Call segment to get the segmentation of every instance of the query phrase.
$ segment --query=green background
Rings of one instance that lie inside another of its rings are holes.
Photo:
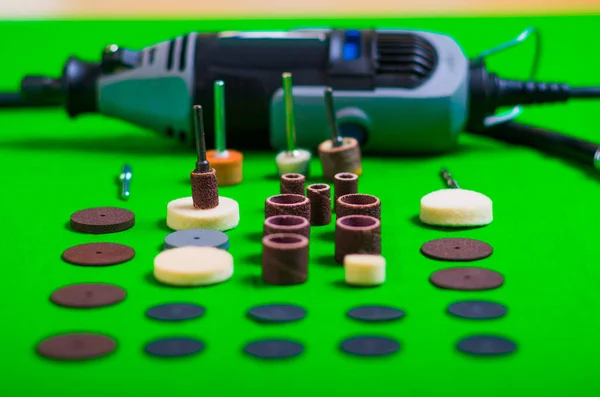
[[[459,151],[437,158],[385,159],[365,158],[360,190],[381,197],[383,211],[383,252],[388,262],[387,284],[379,288],[355,290],[343,287],[343,270],[331,263],[333,225],[313,230],[309,280],[304,286],[268,287],[257,281],[260,274],[260,239],[264,198],[278,192],[273,153],[246,153],[244,184],[220,190],[220,194],[240,201],[241,225],[229,233],[236,266],[232,280],[211,288],[181,289],[165,287],[151,281],[152,262],[168,232],[163,224],[168,201],[191,193],[186,179],[194,164],[193,153],[168,140],[120,122],[93,115],[72,121],[60,110],[0,111],[0,183],[2,194],[2,323],[0,333],[3,337],[0,394],[11,396],[169,396],[184,395],[237,396],[241,395],[440,396],[597,396],[600,318],[597,219],[600,186],[596,175],[572,164],[526,149],[464,134]],[[0,89],[13,90],[24,73],[58,74],[71,53],[95,61],[105,45],[113,42],[136,49],[193,30],[268,29],[319,26],[362,27],[409,27],[448,33],[458,40],[469,57],[514,37],[527,26],[538,26],[544,39],[539,79],[565,81],[574,85],[599,84],[600,56],[597,50],[598,17],[532,18],[513,18],[257,21],[160,21],[0,22],[3,52],[0,68]],[[492,292],[465,293],[437,290],[427,282],[431,272],[449,265],[423,258],[418,249],[427,240],[451,236],[479,238],[493,245],[495,255],[476,264],[502,272],[506,277],[505,286]],[[437,174],[441,166],[447,166],[463,187],[483,192],[494,200],[495,222],[486,228],[449,233],[422,227],[416,220],[421,196],[442,186]],[[34,346],[44,337],[70,331],[95,331],[116,337],[119,351],[104,359],[82,363],[56,363],[36,357]],[[600,142],[598,125],[599,101],[543,106],[527,111],[521,120]],[[106,282],[120,285],[129,291],[126,301],[113,307],[86,311],[62,309],[49,304],[48,297],[58,287],[75,282]],[[135,228],[115,235],[90,236],[69,231],[66,225],[72,212],[93,206],[123,206],[136,212]],[[111,241],[130,245],[138,251],[134,260],[124,265],[95,269],[66,265],[59,256],[69,246],[94,241]],[[456,340],[476,332],[506,335],[519,343],[519,352],[507,358],[477,359],[455,352]],[[392,335],[404,344],[401,353],[384,359],[357,359],[338,352],[341,338],[359,334]],[[247,341],[269,337],[290,337],[306,343],[306,353],[290,361],[265,363],[242,355],[241,348]],[[162,360],[145,357],[142,345],[155,338],[176,335],[197,336],[208,344],[204,353],[185,359]],[[279,326],[261,326],[243,317],[249,306],[270,302],[289,302],[305,306],[310,313],[303,322]],[[509,306],[509,315],[502,320],[470,322],[451,318],[443,312],[451,301],[472,298],[494,299]],[[180,324],[160,324],[144,318],[145,308],[158,303],[183,300],[201,303],[208,309],[204,318]],[[394,304],[408,313],[402,321],[387,325],[362,325],[345,318],[345,311],[356,304]],[[523,74],[532,53],[524,47],[494,60],[495,70],[508,77]],[[115,179],[125,161],[133,166],[132,198],[127,204],[118,200]],[[319,163],[312,163],[314,180],[320,179]]]

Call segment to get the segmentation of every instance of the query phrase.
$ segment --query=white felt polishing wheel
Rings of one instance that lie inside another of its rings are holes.
[[[192,197],[187,197],[174,200],[170,202],[167,207],[167,226],[174,230],[205,229],[223,231],[229,230],[235,228],[239,223],[240,218],[239,205],[235,200],[224,197],[219,197],[219,205],[214,208],[206,210],[198,209],[194,207]]]
[[[349,254],[344,257],[345,280],[347,284],[361,286],[376,286],[384,283],[386,278],[386,262],[384,257],[380,255],[354,254]]]
[[[459,189],[443,189],[428,194],[421,199],[420,218],[422,222],[430,225],[455,227],[474,226],[482,226],[491,223],[493,219],[492,200],[483,194],[474,191]]]
[[[283,151],[276,156],[276,162],[279,173],[280,176],[289,173],[296,173],[308,176],[310,161],[312,156],[310,152],[306,150],[302,149],[297,149],[295,152],[296,156],[290,156],[287,151]]]
[[[154,258],[154,275],[157,280],[165,284],[177,286],[197,286],[217,284],[227,280],[233,275],[234,268],[232,255],[226,251],[213,247],[202,247],[184,246],[163,251]]]

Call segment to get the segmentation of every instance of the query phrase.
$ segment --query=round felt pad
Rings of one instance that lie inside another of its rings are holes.
[[[44,357],[57,360],[83,360],[105,356],[113,352],[116,348],[116,342],[112,339],[106,336],[95,334],[79,333],[73,334],[65,334],[52,337],[41,342],[37,347],[37,352]]]
[[[265,359],[282,359],[296,356],[302,353],[304,349],[303,345],[297,342],[286,340],[263,340],[247,344],[244,348],[244,352],[255,357]]]
[[[400,348],[400,344],[395,340],[390,338],[374,336],[363,336],[346,339],[342,342],[341,349],[345,352],[353,355],[362,356],[380,356],[389,355],[397,352]]]
[[[442,238],[425,243],[421,248],[421,252],[426,256],[433,259],[452,261],[472,261],[487,258],[492,254],[493,250],[491,246],[484,242],[476,240],[463,238]]]
[[[186,230],[182,230],[174,232],[166,236],[164,246],[165,249],[189,246],[214,247],[225,250],[229,249],[229,239],[227,235],[220,231],[204,229],[190,229]]]
[[[146,345],[145,352],[150,355],[160,357],[176,357],[187,356],[199,353],[204,349],[204,345],[201,341],[191,338],[167,338],[154,341]]]
[[[134,213],[126,209],[110,207],[101,207],[97,208],[92,208],[78,211],[71,216],[70,223],[72,229],[83,233],[96,234],[101,234],[118,232],[126,230],[133,227],[135,220]]]
[[[457,346],[460,351],[468,354],[482,356],[489,356],[510,354],[516,350],[517,346],[514,342],[504,338],[495,336],[487,336],[484,335],[480,336],[474,336],[466,338],[460,341]]]
[[[96,283],[98,284],[75,284],[63,287],[55,291],[51,296],[51,301],[58,305],[73,308],[92,308],[112,305],[120,302],[124,300],[126,296],[125,290],[115,285]]]
[[[306,311],[302,307],[291,305],[274,305],[268,305],[253,307],[248,312],[249,317],[260,322],[267,322],[276,323],[291,322],[303,319],[306,315]]]
[[[201,306],[193,304],[183,303],[172,303],[155,306],[147,310],[146,315],[151,318],[163,321],[181,321],[196,318],[201,316],[205,313],[205,309]]]
[[[464,291],[480,291],[497,288],[504,284],[504,277],[499,273],[492,270],[475,267],[454,267],[440,270],[432,274],[429,280],[434,285],[440,288],[450,289]]]
[[[356,307],[348,311],[347,315],[351,318],[361,321],[370,322],[381,322],[397,320],[403,317],[405,313],[401,310],[396,308],[384,306],[359,306],[361,307]]]
[[[452,315],[457,317],[469,319],[493,319],[501,317],[505,315],[507,311],[506,307],[497,303],[486,301],[463,301],[451,304],[448,308],[448,312]]]
[[[130,247],[125,245],[113,243],[91,243],[74,246],[68,249],[63,252],[62,257],[65,261],[75,265],[86,266],[105,266],[118,264],[126,262],[132,259],[136,252]]]

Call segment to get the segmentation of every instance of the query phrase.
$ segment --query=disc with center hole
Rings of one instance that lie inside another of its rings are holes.
[[[58,360],[69,360],[69,361],[90,359],[105,356],[115,351],[116,347],[116,342],[112,339],[103,335],[84,333],[75,333],[71,334],[64,334],[55,336],[42,341],[37,347],[38,354],[47,358]]]
[[[302,344],[290,340],[276,339],[271,340],[263,340],[247,344],[244,348],[244,352],[254,357],[266,359],[281,359],[294,357],[302,353],[304,348]]]
[[[467,267],[457,267],[455,268],[449,268],[440,270],[432,274],[430,278],[431,283],[440,288],[456,290],[486,290],[498,288],[504,284],[504,277],[499,273],[488,269]]]
[[[74,284],[63,287],[55,291],[51,296],[51,301],[58,305],[73,308],[94,308],[112,305],[120,302],[124,300],[126,296],[125,290],[115,285],[96,283],[91,283],[87,284]]]
[[[156,340],[146,345],[145,352],[150,355],[158,357],[177,357],[188,356],[199,353],[204,349],[204,344],[199,340],[191,338],[166,338],[164,339]]]
[[[161,305],[155,306],[147,310],[146,315],[153,319],[163,321],[181,321],[196,318],[202,316],[205,312],[204,307],[198,305],[186,303],[170,303]]]
[[[482,336],[474,336],[463,339],[459,342],[457,346],[460,351],[468,354],[480,356],[488,356],[503,355],[512,353],[517,349],[517,345],[512,341],[502,337],[481,335]]]
[[[135,220],[134,213],[126,209],[110,207],[101,207],[82,210],[76,212],[71,216],[70,223],[72,229],[83,233],[96,234],[113,233],[123,231],[133,227]]]
[[[213,247],[225,250],[229,249],[229,239],[227,235],[221,231],[204,229],[190,229],[186,230],[182,230],[174,232],[166,236],[164,244],[165,249],[187,246]]]
[[[62,257],[65,261],[75,265],[86,266],[105,266],[114,265],[126,262],[132,259],[136,252],[130,247],[125,245],[113,243],[91,243],[89,244],[83,244],[72,247],[63,252]]]
[[[303,319],[306,315],[306,310],[301,307],[292,305],[281,305],[271,304],[273,305],[268,305],[253,307],[248,311],[248,315],[253,319],[260,322],[280,323],[297,321]]]
[[[448,308],[448,312],[455,317],[470,319],[477,319],[481,320],[488,319],[493,319],[503,317],[507,311],[506,307],[497,303],[486,301],[462,301],[451,304]]]
[[[395,340],[387,337],[371,336],[361,336],[344,340],[341,345],[341,349],[345,352],[353,355],[362,356],[383,356],[395,353],[400,349],[400,344]]]
[[[383,306],[359,306],[348,311],[347,316],[356,320],[367,322],[380,322],[397,320],[402,318],[405,313],[401,310],[393,307]]]
[[[472,261],[487,258],[492,254],[493,250],[491,245],[481,241],[463,238],[443,238],[441,239],[433,240],[426,243],[421,247],[421,252],[426,256],[433,259],[452,261]]]

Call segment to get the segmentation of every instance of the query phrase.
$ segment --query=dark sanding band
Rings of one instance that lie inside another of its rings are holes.
[[[281,176],[280,181],[280,194],[292,194],[305,195],[305,189],[306,179],[304,175],[295,173],[289,173]]]
[[[385,337],[373,336],[360,336],[347,339],[342,342],[341,347],[342,351],[352,355],[369,357],[367,356],[386,356],[395,353],[400,350],[400,343],[393,339]]]
[[[495,289],[503,285],[504,281],[504,277],[499,273],[485,268],[463,267],[454,267],[440,270],[432,274],[430,278],[430,282],[439,288],[455,290],[470,290],[474,291]]]
[[[294,215],[303,217],[310,221],[310,202],[308,198],[302,195],[290,194],[279,194],[281,195],[272,196],[267,199],[265,203],[265,218],[278,215]]]
[[[492,255],[493,251],[492,246],[484,242],[472,239],[462,238],[442,238],[426,242],[421,248],[421,252],[426,256],[433,259],[449,261],[473,261],[486,258]]]
[[[381,219],[381,202],[376,196],[365,194],[348,194],[350,195],[345,195],[338,198],[336,205],[337,216],[338,218],[350,215],[365,215]]]
[[[283,234],[272,234],[264,237],[262,241],[263,245],[262,262],[262,277],[264,281],[270,284],[281,285],[293,285],[303,283],[307,280],[308,268],[308,254],[309,240],[305,236],[294,234]]]
[[[92,308],[108,306],[121,302],[126,298],[126,294],[125,290],[115,285],[96,283],[91,283],[87,284],[76,284],[65,286],[53,292],[50,299],[54,303],[61,306],[73,308]]]
[[[119,264],[129,261],[135,256],[135,251],[130,247],[125,245],[113,243],[90,243],[79,245],[69,248],[63,252],[62,257],[66,262],[76,265],[83,266],[107,266]]]
[[[308,238],[310,237],[310,222],[305,218],[300,216],[290,215],[278,215],[269,217],[265,220],[263,230],[265,236],[272,234],[283,233],[289,233],[302,235]]]
[[[358,193],[358,175],[351,173],[339,173],[334,176],[334,203],[337,203],[338,198],[345,195]]]
[[[328,225],[331,221],[331,188],[326,184],[313,184],[308,186],[307,193],[308,198],[310,201],[311,213],[310,220],[312,226],[321,226]]]
[[[496,336],[480,335],[466,338],[458,342],[457,347],[459,351],[467,354],[479,356],[491,356],[506,355],[516,351],[517,347],[516,343],[506,338]]]
[[[97,358],[111,354],[116,350],[116,342],[111,338],[103,335],[87,333],[75,333],[71,334],[64,334],[55,336],[42,341],[37,347],[37,353],[44,357],[56,360],[76,361]]]
[[[171,357],[177,357],[188,356],[199,353],[204,349],[204,343],[199,340],[191,338],[167,338],[163,339],[157,340],[146,345],[144,350],[148,354],[157,357],[162,357],[166,358]]]
[[[335,260],[339,263],[343,263],[344,257],[349,254],[381,254],[381,230],[380,221],[376,218],[363,215],[352,215],[339,218],[336,223],[335,238]]]
[[[216,172],[212,167],[207,173],[197,173],[193,171],[190,173],[190,177],[192,189],[192,196],[194,207],[200,209],[211,209],[216,207],[219,205],[218,186],[218,181],[216,176]]]
[[[328,181],[334,181],[335,175],[344,172],[350,172],[358,174],[362,173],[361,158],[361,151],[357,140],[353,138],[343,138],[343,145],[339,147],[333,147],[330,140],[322,142],[318,148],[319,155],[323,170],[323,176]]]
[[[263,340],[250,343],[244,347],[244,352],[249,355],[263,359],[283,359],[297,356],[303,352],[304,346],[297,342],[289,340],[279,339],[275,339],[271,340]]]
[[[98,207],[78,211],[71,215],[70,224],[72,229],[79,232],[91,234],[102,234],[119,232],[129,229],[134,226],[135,220],[134,213],[126,209],[111,207]]]

